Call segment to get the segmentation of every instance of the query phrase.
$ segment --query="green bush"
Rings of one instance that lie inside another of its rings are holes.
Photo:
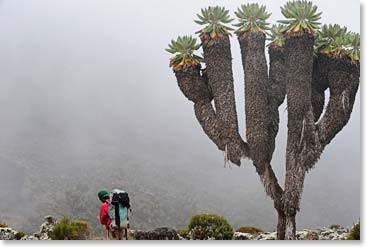
[[[21,232],[17,232],[15,235],[15,237],[18,241],[19,240],[26,235],[24,234],[26,233],[19,231]]]
[[[333,224],[328,227],[331,229],[339,229],[341,226],[338,224]]]
[[[360,240],[360,223],[359,221],[356,225],[355,223],[351,230],[349,235],[348,236],[345,240]]]
[[[52,240],[84,240],[88,238],[89,234],[89,229],[88,222],[82,221],[71,221],[68,217],[64,217],[61,221],[54,226],[53,229],[51,237]]]
[[[191,234],[190,230],[185,228],[186,229],[178,229],[177,228],[176,233],[185,239],[189,239],[191,238]]]
[[[264,231],[256,227],[250,226],[242,226],[240,227],[235,231],[238,232],[245,233],[256,234]]]
[[[197,239],[204,240],[209,238],[213,238],[217,240],[228,240],[232,239],[233,235],[233,230],[225,218],[214,214],[196,214],[198,215],[193,215],[189,223],[188,227],[192,234],[192,239]]]

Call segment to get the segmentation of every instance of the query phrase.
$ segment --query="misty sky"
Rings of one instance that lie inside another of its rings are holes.
[[[272,202],[266,196],[255,170],[250,161],[243,161],[241,167],[223,168],[223,155],[203,132],[194,115],[193,106],[180,92],[173,73],[168,66],[170,54],[164,51],[170,41],[178,35],[194,34],[200,27],[193,22],[201,8],[211,5],[222,5],[230,10],[232,17],[236,8],[247,1],[211,1],[197,0],[175,1],[147,1],[65,0],[61,1],[23,0],[2,0],[0,4],[0,86],[0,157],[27,165],[28,156],[36,157],[38,164],[52,169],[53,164],[60,164],[64,167],[87,167],[85,160],[95,154],[90,151],[96,142],[104,142],[132,156],[144,153],[173,169],[180,165],[171,160],[187,161],[187,169],[207,171],[208,176],[202,181],[211,180],[209,176],[220,177],[225,189],[238,191],[237,197],[241,197],[241,191],[252,190],[259,193],[260,200],[271,212]],[[300,226],[328,225],[333,223],[352,224],[360,217],[360,98],[358,93],[354,109],[349,123],[327,148],[316,166],[306,178],[301,208],[298,218]],[[323,13],[321,22],[326,24],[333,23],[344,25],[351,31],[360,32],[360,1],[344,1],[320,0],[314,1]],[[231,37],[238,120],[244,137],[243,73],[239,47],[236,37]],[[283,184],[285,165],[286,125],[286,114],[284,103],[280,109],[281,125],[277,140],[277,145],[272,163],[279,178]],[[265,4],[271,15],[270,22],[274,23],[282,18],[279,7],[287,1],[256,1]],[[202,189],[211,190],[203,184]],[[242,199],[251,202],[251,197]],[[247,206],[241,203],[238,208]]]

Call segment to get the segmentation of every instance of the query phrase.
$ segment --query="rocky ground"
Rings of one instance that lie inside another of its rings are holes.
[[[46,216],[45,219],[46,221],[40,226],[40,230],[31,235],[27,235],[23,236],[20,240],[51,240],[51,236],[53,225],[56,224],[57,220],[52,216]],[[7,227],[5,228],[0,228],[0,240],[17,240],[16,235],[17,235],[17,231],[16,231],[11,228]]]
[[[297,236],[298,240],[340,240],[346,238],[349,233],[349,229],[341,227],[336,227],[332,228],[306,229],[297,232]],[[129,231],[129,239],[142,240],[190,240],[178,235],[174,229],[166,228],[159,228],[149,231],[145,231],[133,230]],[[45,222],[40,227],[39,231],[31,235],[25,235],[19,240],[51,240],[51,235],[53,226],[58,220],[52,216],[45,216]],[[235,232],[233,236],[233,240],[276,240],[276,232],[264,232],[253,234],[249,233]],[[0,229],[0,240],[17,240],[17,233],[18,232],[9,227],[4,227]]]
[[[340,240],[345,238],[349,235],[349,230],[345,228],[340,227],[338,228],[331,228],[311,229],[313,230],[308,229],[297,231],[296,234],[298,240]],[[276,240],[276,232],[267,232],[255,234],[236,232],[235,231],[233,240]]]

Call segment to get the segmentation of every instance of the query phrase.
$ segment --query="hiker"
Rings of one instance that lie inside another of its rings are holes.
[[[130,202],[129,198],[128,193],[122,190],[116,189],[112,190],[110,195],[111,201],[108,212],[111,219],[111,228],[110,230],[113,237],[115,239],[121,240],[124,239],[128,240],[128,234],[129,222],[128,211],[130,208]]]
[[[100,207],[100,222],[103,226],[104,224],[107,231],[107,236],[109,240],[112,240],[113,239],[112,234],[110,229],[111,219],[108,213],[109,209],[109,207],[111,203],[108,191],[106,190],[102,190],[98,192],[98,197],[99,199],[102,203]]]
[[[130,202],[129,197],[127,192],[120,190],[114,189],[109,196],[108,190],[102,190],[98,192],[98,196],[102,204],[100,208],[100,220],[101,224],[105,225],[107,232],[107,236],[109,240],[122,240],[123,238],[128,239],[127,235],[127,230],[129,227],[129,222],[128,211],[130,208]]]

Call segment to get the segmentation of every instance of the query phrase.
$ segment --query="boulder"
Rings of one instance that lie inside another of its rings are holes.
[[[53,226],[57,223],[57,219],[54,217],[50,215],[44,217],[46,221],[40,226],[40,230],[32,235],[34,236],[34,237],[40,240],[51,240],[52,230],[53,232]]]
[[[319,240],[319,234],[315,231],[310,231],[306,234],[305,239],[306,240]]]
[[[18,231],[13,230],[12,228],[6,227],[4,228],[0,228],[0,240],[16,240],[15,234],[16,236],[17,232]]]
[[[54,217],[50,215],[44,217],[46,221],[40,226],[40,230],[32,235],[25,235],[25,236],[20,239],[22,240],[51,240],[52,230],[53,232],[53,226],[57,223],[57,219]]]
[[[296,238],[299,240],[305,240],[307,233],[308,235],[308,230],[304,230],[300,231],[296,231]]]
[[[175,230],[170,228],[156,228],[156,229],[149,231],[136,231],[135,234],[134,239],[137,240],[179,240],[179,238]]]

